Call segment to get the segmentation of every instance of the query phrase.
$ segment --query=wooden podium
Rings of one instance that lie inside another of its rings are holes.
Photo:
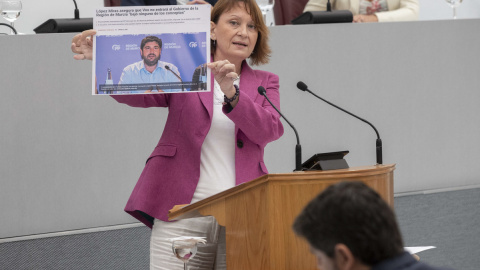
[[[297,172],[281,174],[268,174],[215,195],[190,205],[174,207],[170,212],[169,216],[171,220],[210,215],[215,217],[219,224],[226,227],[227,270],[316,270],[316,261],[314,256],[310,254],[309,247],[306,241],[296,236],[291,227],[295,218],[309,201],[328,186],[341,181],[361,181],[375,190],[393,207],[393,172],[396,166],[392,164],[361,167],[329,171]]]

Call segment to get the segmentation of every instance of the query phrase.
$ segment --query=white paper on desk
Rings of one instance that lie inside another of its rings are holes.
[[[93,55],[92,94],[104,95],[117,94],[143,94],[147,92],[157,93],[161,91],[170,92],[187,92],[210,91],[210,70],[204,67],[196,78],[196,83],[192,83],[193,74],[196,68],[210,61],[210,5],[167,5],[164,6],[112,7],[97,9],[94,19],[94,27],[97,31],[94,41]],[[141,56],[141,40],[148,36],[154,36],[160,38],[162,42],[160,57],[157,68],[163,69],[158,73],[156,69],[151,77],[148,73],[137,72],[144,62]],[[122,76],[126,67],[135,63],[140,64],[139,68]],[[164,67],[169,65],[170,71]]]
[[[404,247],[405,251],[409,252],[410,254],[414,254],[427,250],[432,249],[437,247],[434,246],[421,246],[417,247]]]

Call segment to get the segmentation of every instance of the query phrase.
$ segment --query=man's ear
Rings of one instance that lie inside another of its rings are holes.
[[[335,266],[340,270],[350,270],[354,269],[355,262],[356,258],[355,258],[350,250],[346,245],[340,243],[335,245],[334,252],[334,258],[333,256]]]
[[[211,21],[211,38],[212,40],[216,40],[215,30],[216,26],[216,25],[215,23]]]

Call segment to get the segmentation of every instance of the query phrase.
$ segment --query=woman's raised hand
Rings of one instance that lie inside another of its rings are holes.
[[[84,59],[92,60],[93,53],[93,35],[97,34],[96,33],[96,30],[90,29],[92,30],[87,30],[82,32],[82,33],[76,35],[72,40],[71,49],[74,54],[75,52],[74,59],[79,60],[86,60]]]
[[[239,78],[238,74],[236,72],[235,65],[231,63],[227,60],[216,61],[216,62],[209,63],[206,65],[210,68],[215,79],[219,85],[223,93],[229,98],[233,97],[236,91],[232,83]]]

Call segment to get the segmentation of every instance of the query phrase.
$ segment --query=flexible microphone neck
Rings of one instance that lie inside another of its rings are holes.
[[[372,124],[368,121],[346,110],[324,99],[312,92],[308,89],[304,90],[307,92],[308,92],[318,98],[330,105],[360,120],[366,123],[371,126],[374,130],[377,136],[377,139],[380,139],[380,137],[379,133],[373,124]]]
[[[173,73],[181,82],[183,82],[180,76],[176,73],[167,65],[165,65],[164,68],[169,71]]]
[[[74,19],[80,19],[79,10],[77,4],[75,0],[73,0],[75,7],[74,15]]]
[[[9,24],[4,23],[0,23],[1,26],[6,26],[10,28],[15,34],[16,36],[18,34],[16,29],[12,26]]]
[[[266,91],[264,87],[263,86],[259,86],[257,90],[259,94],[265,97],[270,104],[280,115],[291,127],[293,129],[296,136],[297,144],[295,154],[296,152],[295,159],[295,171],[302,171],[301,158],[301,147],[298,133],[296,129],[285,117],[276,107],[269,99],[267,95],[266,96]]]
[[[300,81],[297,84],[297,88],[301,89],[300,90],[308,92],[319,99],[336,108],[370,125],[374,130],[377,136],[376,145],[376,156],[377,164],[383,164],[382,146],[382,142],[378,131],[373,124],[366,120],[344,109],[326,100],[309,90],[306,84]]]
[[[182,84],[182,91],[184,91],[183,81],[179,75],[175,72],[167,65],[165,65],[164,68],[169,71],[173,73],[179,80]]]

